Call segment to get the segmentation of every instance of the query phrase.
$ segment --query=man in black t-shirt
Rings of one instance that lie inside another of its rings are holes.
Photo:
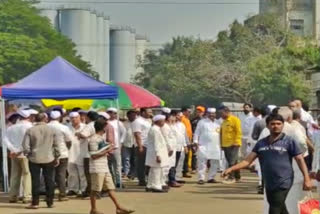
[[[270,131],[270,135],[262,140],[258,141],[253,150],[244,161],[224,171],[222,175],[225,176],[236,170],[242,169],[248,166],[258,157],[260,163],[265,185],[267,200],[270,206],[269,210],[269,214],[289,214],[286,207],[285,203],[288,193],[292,187],[294,176],[292,165],[292,159],[294,158],[298,165],[304,177],[303,190],[311,190],[312,184],[308,172],[308,170],[303,157],[302,152],[297,142],[282,132],[284,125],[284,120],[281,115],[273,114],[266,119],[267,125]]]

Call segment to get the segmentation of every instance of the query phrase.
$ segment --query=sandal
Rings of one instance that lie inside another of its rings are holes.
[[[90,214],[104,214],[102,212],[96,211],[90,211]]]
[[[30,205],[25,208],[27,209],[35,209],[33,210],[38,209],[39,209],[39,206],[37,205]]]
[[[136,212],[133,210],[124,210],[118,209],[117,211],[116,209],[116,214],[128,214]]]

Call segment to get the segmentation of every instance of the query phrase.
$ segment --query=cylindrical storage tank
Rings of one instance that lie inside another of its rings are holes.
[[[97,58],[96,60],[97,55],[97,51],[96,51],[98,46],[97,39],[97,17],[95,12],[93,10],[90,15],[90,28],[88,28],[90,31],[90,55],[93,68],[94,71],[98,72],[97,69]]]
[[[110,79],[110,21],[109,17],[104,17],[104,52],[104,70],[103,81],[109,81]]]
[[[142,63],[145,57],[145,53],[148,48],[149,42],[146,36],[137,35],[136,38],[136,74],[140,73],[144,71],[142,67],[140,65],[141,61]]]
[[[99,73],[99,77],[101,81],[105,81],[104,67],[105,67],[104,60],[105,56],[104,45],[104,35],[105,31],[104,24],[104,17],[100,15],[101,16],[97,16],[97,39],[96,54],[97,72]]]
[[[130,78],[133,70],[132,63],[132,34],[129,28],[119,28],[113,28],[110,32],[110,80],[118,82],[130,82]]]
[[[90,51],[90,45],[89,47],[91,37],[90,36],[90,31],[87,29],[90,29],[90,11],[86,10],[74,9],[65,9],[60,11],[60,18],[61,16],[60,27],[61,33],[70,38],[76,45],[76,49],[79,55],[81,55],[83,59],[84,60],[88,62],[92,65]]]
[[[130,47],[131,51],[131,55],[130,62],[132,69],[130,72],[130,79],[131,81],[134,77],[136,73],[136,38],[135,40],[136,36],[136,32],[135,29],[131,29]]]
[[[53,9],[41,9],[40,11],[40,15],[48,18],[50,22],[53,27],[54,28],[58,30],[59,30],[59,23],[58,14],[59,14],[57,10]]]

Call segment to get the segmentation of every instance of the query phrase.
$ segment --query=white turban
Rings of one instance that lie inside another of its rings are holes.
[[[269,105],[267,106],[271,113],[275,108],[276,108],[278,107],[274,105]]]
[[[23,110],[19,109],[17,112],[21,117],[26,118],[30,117],[30,115],[31,115],[29,110]]]
[[[85,110],[79,110],[78,113],[81,114],[87,114],[89,112]]]
[[[60,111],[51,111],[50,116],[50,118],[55,119],[57,119],[61,117],[61,115]]]
[[[104,112],[98,112],[99,115],[103,117],[107,120],[111,119],[110,118],[110,115],[108,113]]]
[[[35,115],[39,113],[37,110],[33,109],[29,109],[30,115]]]
[[[216,108],[208,108],[207,111],[209,113],[216,113]]]
[[[116,113],[119,111],[115,108],[111,107],[107,109],[107,112],[111,112]]]
[[[161,111],[167,114],[170,114],[171,113],[171,109],[166,107],[164,107],[160,110],[163,110]]]
[[[70,119],[71,118],[79,117],[81,115],[77,112],[71,112],[69,115]]]
[[[153,117],[153,121],[156,122],[161,120],[165,120],[167,118],[163,115],[157,115]]]

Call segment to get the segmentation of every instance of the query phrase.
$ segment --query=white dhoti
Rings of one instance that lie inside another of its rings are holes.
[[[73,163],[69,163],[68,166],[68,174],[69,172],[68,181],[68,189],[69,191],[73,191],[77,193],[80,192],[85,192],[87,185],[87,181],[85,176],[84,167],[81,165],[80,165]]]
[[[163,179],[164,178],[163,173],[164,170],[163,167],[151,167],[149,171],[148,179],[147,188],[153,189],[162,190],[162,187],[165,182]]]
[[[207,162],[208,161],[207,159],[202,157],[203,158],[198,158],[198,180],[202,180],[204,181],[206,176]],[[214,179],[218,171],[219,165],[219,160],[210,160],[210,166],[208,174],[208,180]]]

